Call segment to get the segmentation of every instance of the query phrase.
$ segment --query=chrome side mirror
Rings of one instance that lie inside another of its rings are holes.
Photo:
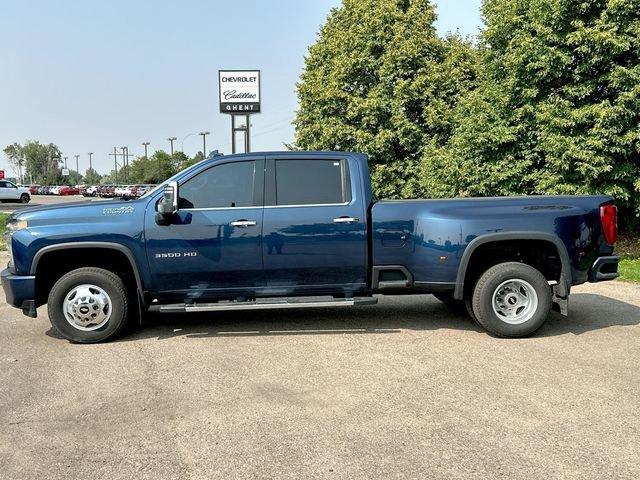
[[[156,208],[157,212],[156,219],[158,224],[166,224],[170,219],[178,210],[178,185],[176,181],[168,183],[164,188],[163,196],[157,204]]]

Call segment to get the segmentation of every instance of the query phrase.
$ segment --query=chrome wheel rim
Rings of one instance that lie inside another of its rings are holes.
[[[62,307],[63,313],[68,322],[76,329],[84,331],[91,331],[96,330],[104,326],[108,321],[111,315],[112,307],[111,299],[105,290],[95,285],[87,284],[83,284],[75,287],[65,296]]]
[[[492,299],[493,312],[503,321],[510,324],[521,324],[531,319],[534,315],[538,306],[538,297],[536,292],[531,284],[521,279],[510,279],[500,284],[494,291]]]

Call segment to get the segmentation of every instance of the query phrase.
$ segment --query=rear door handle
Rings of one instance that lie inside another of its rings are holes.
[[[332,219],[334,223],[338,223],[339,224],[343,223],[347,224],[351,223],[355,223],[359,222],[359,217],[354,217],[342,216],[340,217]]]
[[[237,220],[230,223],[231,226],[244,228],[257,225],[257,222],[252,220],[240,219],[241,220]]]

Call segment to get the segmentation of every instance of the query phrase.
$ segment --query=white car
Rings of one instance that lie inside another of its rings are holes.
[[[30,195],[28,187],[19,187],[9,181],[5,180],[0,180],[0,201],[13,201],[20,202],[25,204],[30,201]]]
[[[84,196],[90,196],[92,197],[97,196],[98,192],[97,193],[98,187],[96,186],[89,186],[84,189],[83,197]]]

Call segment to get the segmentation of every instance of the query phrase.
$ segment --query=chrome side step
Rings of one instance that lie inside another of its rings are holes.
[[[163,313],[194,312],[225,311],[238,310],[257,310],[291,308],[336,307],[353,306],[374,305],[378,303],[378,298],[363,297],[359,298],[323,300],[305,300],[293,298],[285,299],[260,299],[253,301],[223,301],[215,303],[170,304],[166,305],[152,305],[148,310]]]

